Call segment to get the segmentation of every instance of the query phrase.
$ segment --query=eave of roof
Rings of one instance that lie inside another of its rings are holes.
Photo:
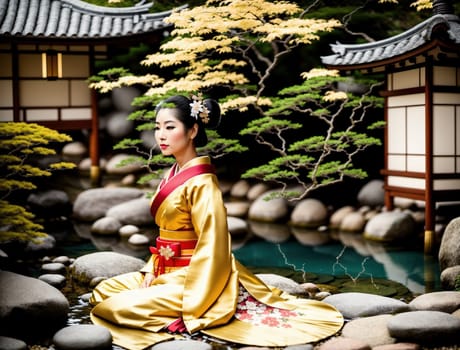
[[[112,8],[93,5],[79,0],[0,0],[0,36],[4,39],[8,37],[12,39],[70,39],[74,40],[109,39],[151,33],[170,26],[163,20],[171,14],[172,10],[158,13],[148,13],[152,3],[138,6],[119,8]]]
[[[331,49],[335,54],[321,57],[323,64],[329,67],[342,70],[353,69],[367,69],[381,66],[397,62],[406,57],[411,57],[426,51],[437,45],[442,46],[456,47],[460,51],[460,17],[450,14],[438,14],[433,16],[416,26],[400,34],[386,39],[374,42],[362,44],[340,44],[342,43],[331,44]]]

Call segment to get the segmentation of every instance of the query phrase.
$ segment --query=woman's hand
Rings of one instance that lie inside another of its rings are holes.
[[[155,278],[154,274],[152,273],[145,273],[144,278],[142,282],[140,287],[143,288],[145,288],[150,287],[150,286]]]

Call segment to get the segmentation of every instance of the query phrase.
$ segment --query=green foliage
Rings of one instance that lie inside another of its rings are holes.
[[[0,200],[0,225],[1,229],[0,242],[13,241],[11,240],[24,241],[33,241],[37,238],[46,236],[44,232],[42,232],[43,226],[32,221],[34,219],[34,215],[21,206],[9,203],[8,201]]]
[[[67,162],[58,162],[50,164],[47,169],[43,169],[33,163],[35,159],[48,155],[53,155],[57,152],[52,148],[53,144],[71,141],[69,136],[33,123],[8,122],[0,124],[0,169],[1,173],[0,184],[0,242],[15,240],[22,241],[28,241],[44,235],[42,226],[33,222],[34,215],[17,203],[13,203],[7,199],[14,191],[30,191],[36,189],[34,182],[35,177],[50,176],[53,171],[74,168],[76,164]]]
[[[460,291],[460,274],[456,276],[455,283],[455,289],[456,291]]]
[[[206,132],[208,139],[207,145],[198,149],[198,153],[207,154],[215,158],[219,158],[227,154],[234,153],[243,153],[249,149],[245,146],[241,145],[238,140],[232,139],[227,139],[222,137],[214,130],[207,130]]]
[[[294,123],[288,120],[276,119],[268,117],[263,117],[252,121],[248,123],[248,126],[240,131],[240,134],[243,135],[257,134],[283,131],[290,130],[300,129],[303,125],[299,123]]]
[[[280,156],[265,164],[249,170],[242,175],[243,178],[254,178],[281,184],[284,191],[293,180],[303,188],[303,192],[291,193],[296,199],[303,198],[315,189],[342,181],[346,177],[362,179],[368,176],[365,170],[354,167],[353,160],[356,155],[372,146],[381,146],[381,140],[366,133],[357,131],[363,124],[366,118],[375,117],[370,111],[377,111],[382,105],[382,98],[371,95],[373,89],[380,84],[372,79],[367,82],[368,91],[361,95],[339,92],[335,87],[338,81],[344,81],[342,77],[317,76],[308,78],[303,84],[288,87],[281,90],[264,117],[251,121],[246,128],[239,132],[243,135],[253,135],[259,143],[267,145]],[[324,134],[307,136],[304,131],[297,134],[297,141],[290,135],[290,143],[283,133],[311,124],[309,120],[323,125]],[[372,129],[383,126],[381,121],[371,123]],[[293,122],[293,120],[303,120],[302,124]],[[274,139],[280,141],[276,145]],[[286,115],[292,119],[286,120]]]
[[[379,146],[382,141],[369,135],[368,125],[381,128],[381,109],[384,101],[373,91],[380,84],[379,79],[342,77],[337,74],[325,74],[320,70],[308,65],[311,60],[297,59],[306,67],[282,67],[295,55],[330,33],[344,28],[331,11],[335,6],[326,2],[323,7],[330,11],[323,17],[316,16],[322,10],[308,3],[256,0],[219,2],[214,0],[174,13],[165,20],[175,28],[157,52],[148,55],[141,63],[145,69],[152,67],[151,74],[136,77],[125,70],[117,68],[104,71],[94,78],[92,88],[104,92],[122,86],[145,86],[145,94],[132,101],[137,110],[128,117],[137,124],[137,131],[152,130],[156,104],[170,95],[200,93],[209,96],[218,96],[224,117],[244,114],[248,121],[247,126],[234,132],[242,136],[250,136],[258,143],[267,147],[272,153],[272,160],[245,172],[242,176],[281,184],[285,190],[290,183],[299,183],[304,189],[299,198],[306,196],[311,190],[341,181],[346,177],[361,178],[366,177],[366,171],[354,167],[353,160],[357,154],[372,146]],[[236,152],[244,152],[248,148],[235,139],[227,139],[213,132],[208,134],[210,143],[198,151],[217,157]],[[146,159],[145,165],[152,171],[164,163],[162,159],[154,156],[155,151],[143,149],[139,140],[128,139],[118,144],[115,149],[133,149]],[[368,88],[367,93],[356,95],[348,91],[338,91],[338,84],[350,82]],[[337,10],[341,18],[354,15],[362,4],[354,1],[343,13]],[[283,71],[288,73],[280,78]]]
[[[114,146],[115,151],[116,150],[121,149],[126,149],[138,147],[141,143],[142,145],[142,140],[138,139],[123,139]]]

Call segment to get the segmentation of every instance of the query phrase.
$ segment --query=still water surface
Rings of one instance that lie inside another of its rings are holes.
[[[345,276],[356,283],[368,279],[384,279],[400,283],[416,294],[441,290],[439,278],[440,274],[437,257],[424,255],[422,245],[413,243],[403,246],[387,246],[383,244],[365,240],[361,234],[343,233],[333,233],[313,231],[304,231],[300,234],[287,233],[277,237],[272,236],[263,238],[250,232],[248,235],[232,237],[234,256],[247,267],[256,268],[269,268],[263,270],[270,272],[270,267],[288,269],[293,271],[319,275],[324,281],[326,276]],[[58,254],[76,257],[96,251],[113,251],[146,259],[148,255],[148,246],[136,247],[117,237],[98,236],[92,235],[88,232],[82,236],[80,226],[78,235],[74,232],[58,240]],[[147,229],[144,233],[151,235],[153,243],[155,234],[152,229]],[[278,227],[274,226],[278,233]]]
[[[275,243],[264,241],[260,239],[247,242],[244,246],[234,250],[235,257],[247,266],[266,266],[285,267],[317,274],[337,276],[346,275],[352,280],[358,282],[364,279],[386,279],[400,283],[408,288],[413,293],[424,293],[440,289],[439,270],[437,259],[424,255],[422,250],[411,250],[407,248],[389,248],[377,243],[363,242],[361,247],[346,246],[340,241],[333,241],[326,244],[315,246],[307,246],[300,244],[294,237],[282,243]]]

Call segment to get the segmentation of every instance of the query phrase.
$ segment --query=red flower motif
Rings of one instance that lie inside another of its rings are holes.
[[[287,322],[289,317],[294,317],[298,316],[298,313],[294,311],[277,308],[261,303],[251,296],[248,292],[241,288],[235,317],[241,321],[245,321],[255,325],[263,325],[271,327],[276,327],[291,328],[292,326]]]

